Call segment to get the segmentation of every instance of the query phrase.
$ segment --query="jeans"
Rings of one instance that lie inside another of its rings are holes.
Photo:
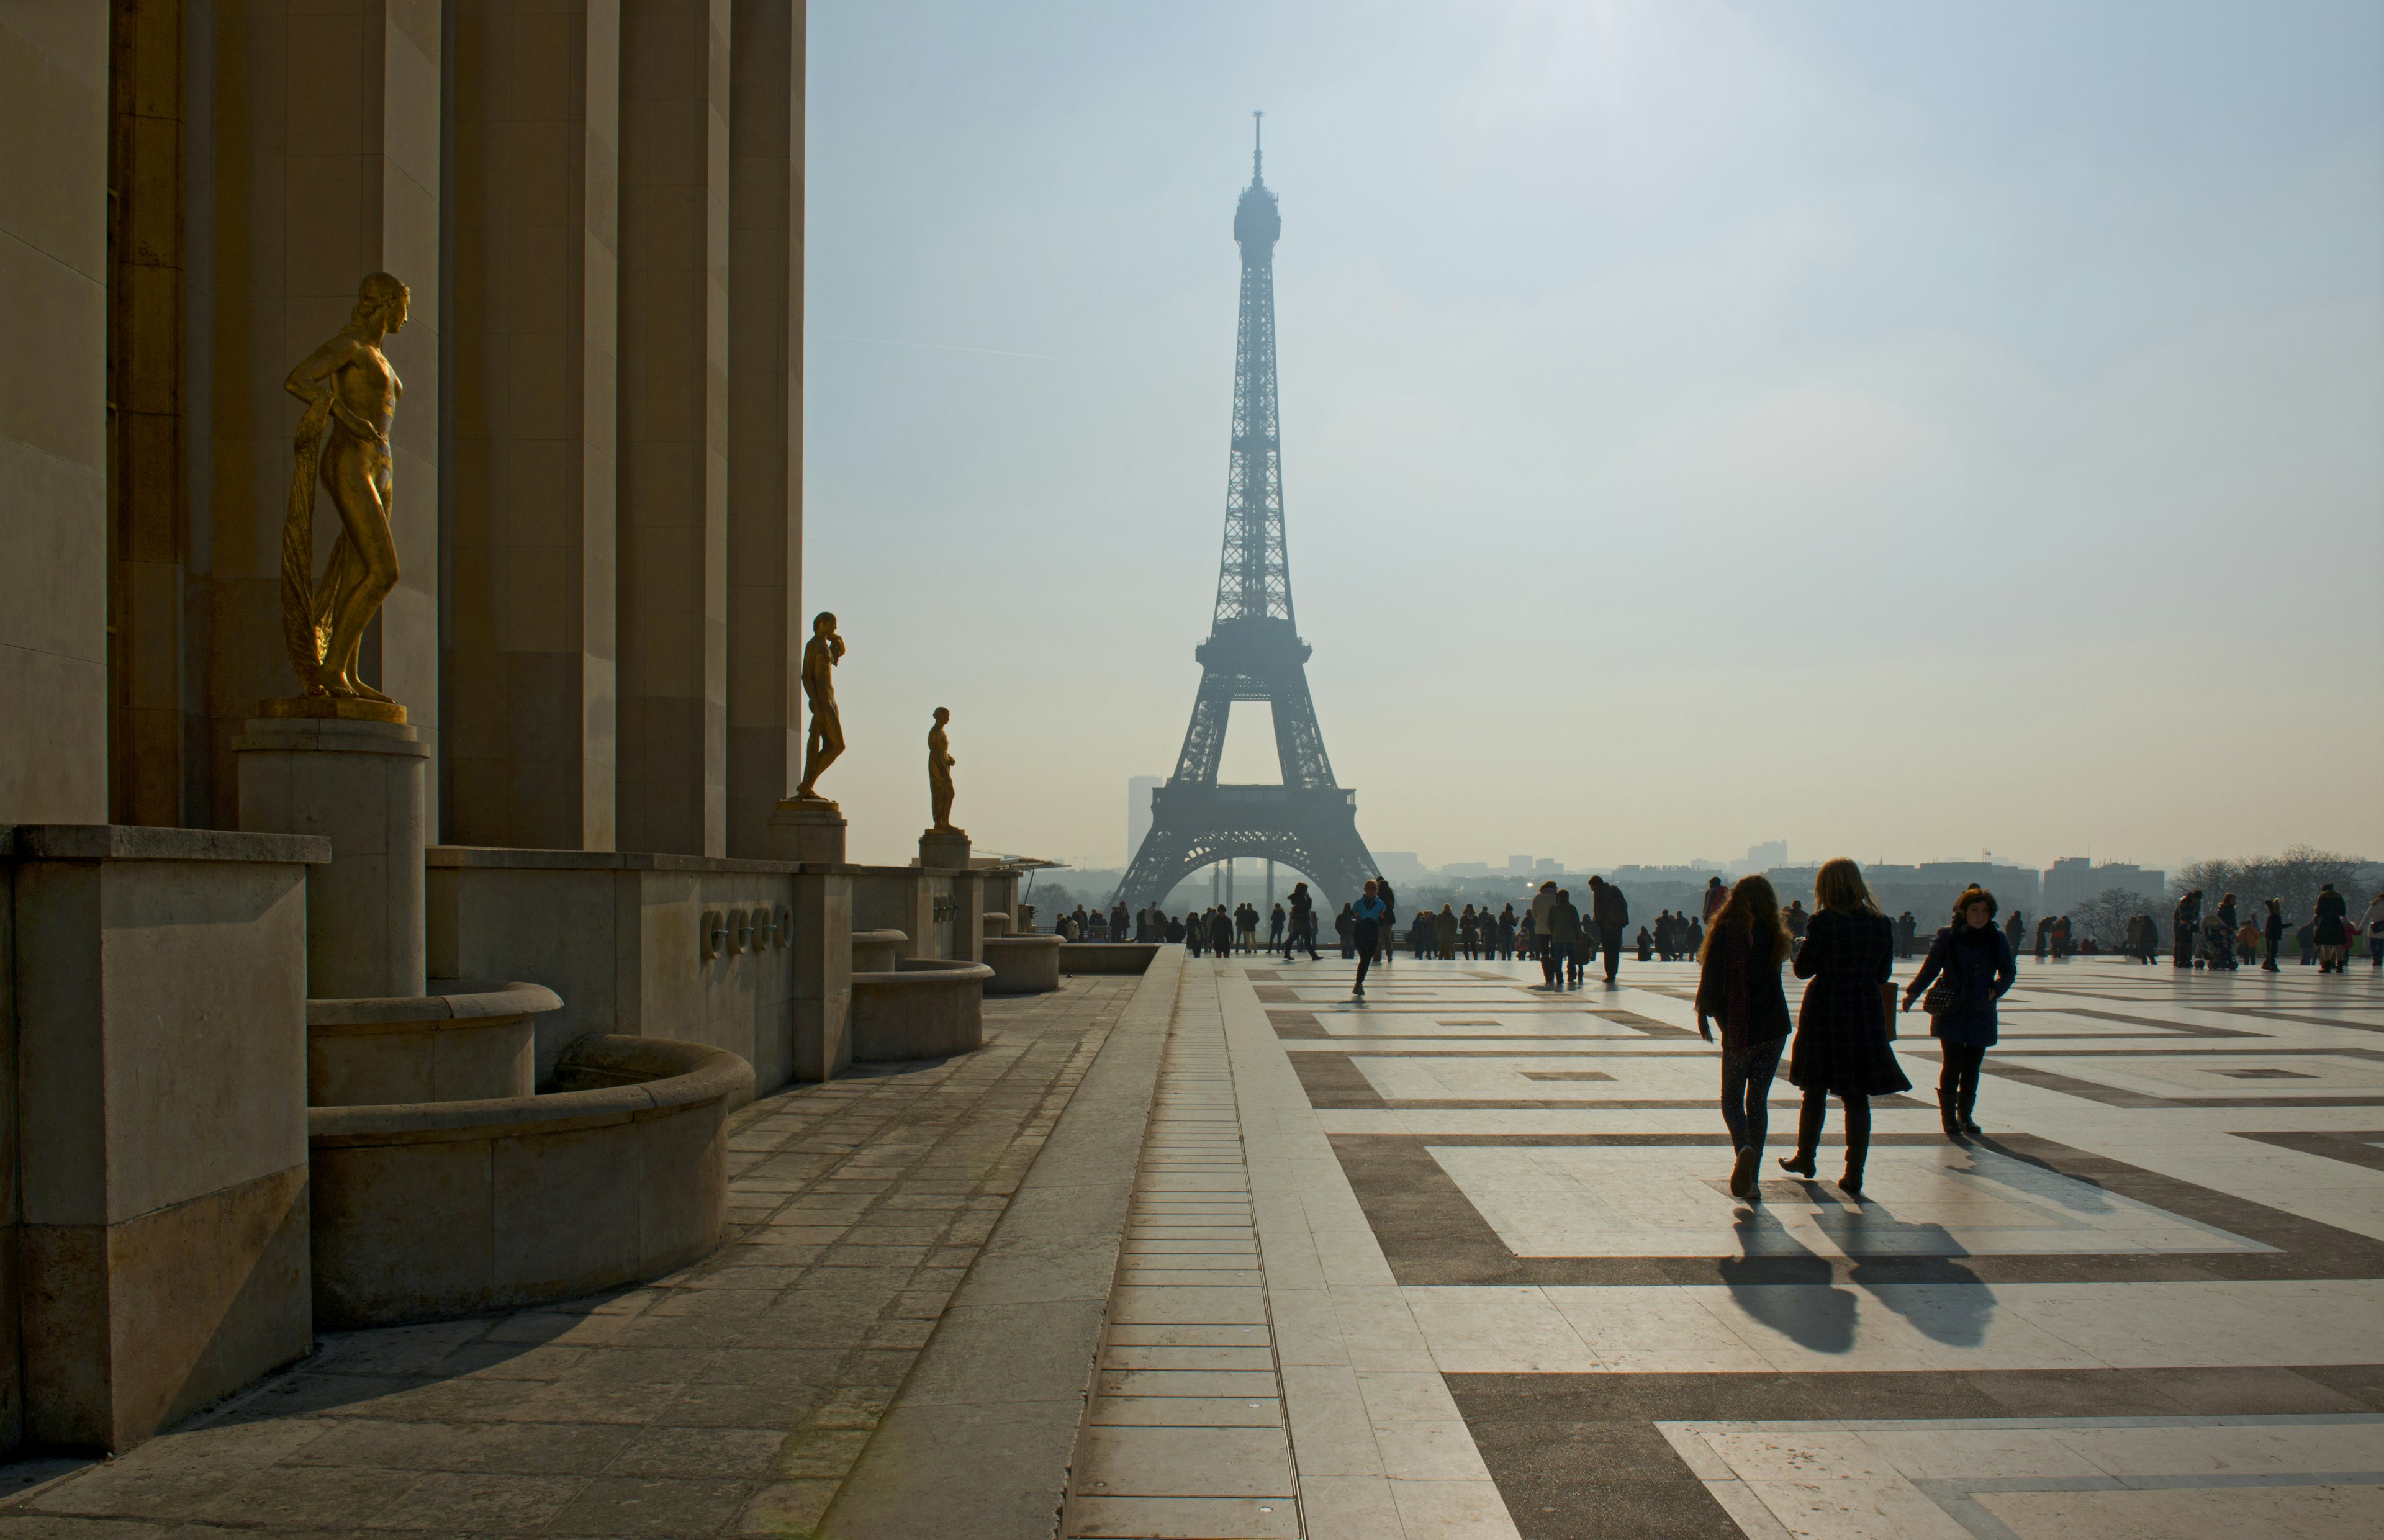
[[[1768,1095],[1787,1039],[1783,1037],[1740,1050],[1724,1049],[1721,1056],[1720,1090],[1722,1114],[1735,1149],[1752,1149],[1760,1153],[1768,1128]]]
[[[1613,983],[1617,977],[1622,942],[1622,928],[1617,927],[1599,927],[1600,943],[1605,961],[1604,977],[1607,982]]]
[[[1353,993],[1362,993],[1366,976],[1376,956],[1380,938],[1378,923],[1361,920],[1357,924],[1355,939],[1359,964]]]
[[[1856,1095],[1844,1097],[1845,1144],[1845,1170],[1848,1179],[1858,1184],[1867,1160],[1871,1120],[1868,1096]],[[1823,1087],[1806,1087],[1800,1112],[1797,1155],[1801,1163],[1812,1162],[1825,1124],[1829,1092]]]

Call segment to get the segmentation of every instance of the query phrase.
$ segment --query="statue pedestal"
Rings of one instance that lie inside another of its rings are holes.
[[[836,802],[824,799],[793,799],[778,801],[765,826],[765,850],[768,859],[818,864],[841,864],[845,863],[847,824]]]
[[[253,718],[232,745],[238,761],[240,818],[242,831],[320,836],[330,840],[332,862],[307,869],[306,928],[307,993],[310,998],[416,998],[425,994],[425,848],[424,778],[428,751],[414,728],[400,722],[311,714]]]
[[[965,831],[955,829],[931,829],[923,832],[919,841],[920,863],[923,869],[968,870],[971,855],[971,841]]]

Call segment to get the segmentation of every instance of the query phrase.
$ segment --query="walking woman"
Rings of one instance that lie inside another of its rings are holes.
[[[1984,1052],[1997,1041],[1996,1002],[2011,987],[2017,976],[2016,960],[2004,935],[1993,923],[1997,905],[1991,892],[1973,885],[1956,900],[1951,925],[1937,932],[1923,966],[1904,992],[1903,1010],[1908,1013],[1918,1000],[1930,1015],[1931,1035],[1940,1040],[1942,1064],[1938,1096],[1943,1129],[1949,1140],[1981,1133],[1973,1116]]]
[[[1709,1017],[1721,1023],[1720,1108],[1735,1150],[1729,1188],[1735,1198],[1757,1198],[1759,1161],[1768,1127],[1768,1097],[1791,1025],[1780,970],[1793,949],[1773,888],[1764,875],[1742,876],[1716,911],[1700,956],[1702,967],[1695,1002],[1701,1037],[1713,1041]]]
[[[1353,903],[1346,901],[1335,921],[1342,959],[1348,960],[1355,958],[1356,919]]]
[[[1797,1151],[1779,1163],[1786,1170],[1812,1179],[1829,1098],[1837,1095],[1844,1106],[1846,1160],[1839,1186],[1847,1196],[1859,1199],[1870,1130],[1869,1099],[1910,1089],[1890,1045],[1889,985],[1893,963],[1893,926],[1870,896],[1856,862],[1839,857],[1821,865],[1814,880],[1818,904],[1793,962],[1795,975],[1807,980],[1791,1050],[1790,1079],[1803,1093]]]

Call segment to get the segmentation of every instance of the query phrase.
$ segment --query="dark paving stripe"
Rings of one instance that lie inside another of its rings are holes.
[[[2259,1141],[2304,1153],[2314,1154],[2370,1169],[2384,1170],[2384,1149],[2378,1148],[2378,1143],[2384,1140],[2384,1130],[2362,1131],[2272,1131],[2238,1133],[2236,1136]]]
[[[1312,1011],[1295,1011],[1269,1010],[1267,1014],[1279,1038],[1306,1039],[1322,1039],[1330,1037]]]
[[[1347,1054],[1303,1052],[1287,1055],[1313,1108],[1351,1109],[1383,1109],[1388,1105]]]
[[[1664,1422],[2358,1414],[2384,1410],[2384,1365],[2298,1368],[1860,1372],[1796,1374],[1450,1374],[1443,1376],[1523,1540],[1743,1540],[1742,1534],[1657,1429]]]
[[[2156,1028],[2164,1034],[2213,1037],[2260,1038],[2266,1035],[2251,1031],[2184,1024],[2166,1019],[2142,1016],[2074,1006],[2062,1005],[2044,1007],[2015,1006],[2004,1008],[2003,1015],[2015,1015],[2042,1012],[2108,1021]]]
[[[2275,1252],[2106,1253],[1925,1256],[1905,1254],[1704,1257],[1520,1257],[1511,1252],[1430,1152],[1431,1145],[1542,1148],[1581,1145],[1675,1145],[1710,1149],[1716,1185],[1727,1174],[1727,1136],[1714,1135],[1450,1136],[1335,1135],[1330,1140],[1398,1283],[1408,1285],[1591,1285],[1718,1283],[1732,1285],[2165,1282],[2384,1277],[2384,1242],[2032,1136],[1989,1136],[1979,1143],[1989,1149],[2160,1210],[2278,1248]],[[1841,1200],[1833,1185],[1783,1181],[1769,1167],[1764,1189],[1782,1198]],[[1865,1207],[1883,1238],[1907,1234],[1913,1229],[1875,1201]],[[1934,1145],[1935,1135],[1874,1135],[1873,1147]],[[1824,1142],[1825,1173],[1836,1134],[1834,1124]]]
[[[1991,1057],[1982,1067],[1987,1074],[2111,1106],[2133,1109],[2261,1109],[2333,1107],[2384,1107],[2384,1095],[2330,1095],[2294,1097],[2165,1097],[2126,1089]]]

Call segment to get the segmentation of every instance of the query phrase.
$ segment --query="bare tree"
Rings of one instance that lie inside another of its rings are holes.
[[[2125,944],[2129,921],[2156,907],[2154,901],[2144,894],[2115,887],[2070,907],[2067,913],[2074,925],[2093,938],[2100,949],[2114,950]]]
[[[2237,895],[2239,913],[2248,918],[2263,909],[2266,899],[2278,898],[2288,924],[2297,924],[2313,912],[2321,885],[2331,883],[2348,900],[2372,863],[2349,855],[2321,851],[2306,844],[2296,844],[2277,856],[2208,860],[2189,863],[2170,878],[2174,895],[2198,888],[2203,890],[2205,914],[2215,909],[2224,893]]]

